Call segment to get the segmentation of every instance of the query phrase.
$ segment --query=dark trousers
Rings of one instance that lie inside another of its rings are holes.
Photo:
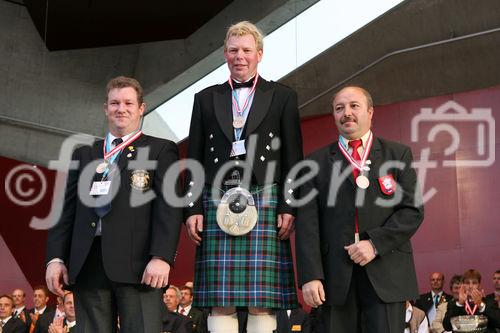
[[[350,333],[400,333],[404,332],[405,326],[405,302],[389,303],[384,303],[377,295],[366,273],[366,269],[358,265],[354,265],[350,288],[347,297],[346,303],[341,306],[324,306],[321,310],[322,323],[326,332],[335,333],[335,332]]]
[[[120,333],[156,333],[161,332],[163,310],[165,306],[162,301],[162,290],[148,287],[138,284],[129,284],[113,282],[108,279],[104,271],[100,237],[96,237],[82,270],[78,276],[73,290],[75,297],[75,306],[78,323],[75,328],[77,333],[112,333],[117,332],[117,320],[119,316]]]

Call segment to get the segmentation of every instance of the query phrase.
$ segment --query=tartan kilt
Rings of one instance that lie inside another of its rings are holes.
[[[280,240],[277,235],[277,194],[279,189],[278,185],[264,186],[251,186],[250,191],[253,195],[258,214],[258,219],[256,225],[248,234],[241,236],[231,236],[220,229],[216,221],[217,201],[211,200],[210,187],[206,187],[203,194],[204,206],[204,225],[201,245],[196,248],[193,307],[227,307],[231,306],[252,307],[275,309],[291,309],[297,307],[297,298],[295,285],[292,254],[289,240]]]

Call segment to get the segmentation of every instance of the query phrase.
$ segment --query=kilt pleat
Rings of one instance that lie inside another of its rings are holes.
[[[216,220],[217,201],[213,200],[209,188],[205,189],[203,194],[205,214],[201,245],[197,247],[195,263],[194,296],[194,307],[226,307],[231,306],[254,307],[276,309],[289,309],[297,307],[297,297],[296,293],[291,249],[289,240],[282,241],[278,238],[277,221],[277,202],[278,185],[273,185],[268,187],[252,186],[250,190],[254,197],[256,207],[258,211],[258,220],[255,227],[248,234],[241,236],[232,236],[225,233],[218,226]]]

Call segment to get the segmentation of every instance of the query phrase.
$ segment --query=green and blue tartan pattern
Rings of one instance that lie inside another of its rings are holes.
[[[212,200],[209,187],[204,190],[204,226],[201,245],[196,249],[194,290],[194,307],[226,307],[231,306],[254,307],[276,309],[291,309],[297,307],[297,297],[296,293],[291,249],[289,240],[281,241],[278,237],[276,208],[277,204],[278,185],[267,186],[252,186],[249,191],[253,194],[258,214],[258,220],[255,227],[248,234],[241,236],[232,236],[225,233],[218,226],[216,220],[217,201]]]

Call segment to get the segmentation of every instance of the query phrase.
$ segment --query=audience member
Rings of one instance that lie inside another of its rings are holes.
[[[193,326],[192,327],[192,332],[197,333],[206,332],[204,320],[204,315],[202,311],[196,308],[192,308],[193,296],[193,289],[187,286],[180,287],[181,296],[178,311],[181,315],[187,316],[191,321]]]
[[[59,296],[57,296],[56,301],[57,302],[55,312],[54,320],[58,318],[65,318],[64,305],[63,297]]]
[[[74,303],[74,296],[72,292],[66,292],[64,297],[62,301],[64,313],[65,313],[65,317],[57,317],[49,327],[49,333],[68,333],[75,332],[76,328],[76,317]]]
[[[495,289],[493,293],[487,295],[486,298],[487,304],[488,302],[495,303],[496,301],[497,307],[500,306],[500,270],[498,270],[494,273],[493,278],[493,284]]]
[[[496,333],[495,328],[500,328],[500,315],[498,305],[484,302],[484,291],[481,287],[481,274],[476,269],[468,269],[463,275],[463,282],[459,291],[458,300],[449,302],[445,316],[443,320],[443,327],[450,332],[452,329],[451,322],[451,318],[456,316],[472,314],[478,315],[481,314],[487,317],[488,321],[488,326],[487,333]]]
[[[181,294],[179,288],[175,286],[171,285],[170,285],[163,295],[163,300],[165,304],[167,307],[168,311],[176,313],[178,309],[179,303],[180,305]]]
[[[281,310],[277,310],[276,312],[277,328],[276,333],[285,333],[296,332],[311,333],[311,321],[309,317],[309,314],[300,307],[295,309]]]
[[[25,325],[20,319],[13,317],[14,302],[12,298],[7,295],[0,295],[0,332],[5,333],[24,333],[26,329]]]
[[[31,325],[31,319],[29,315],[29,312],[25,305],[25,299],[26,295],[24,291],[21,289],[15,289],[12,293],[12,297],[14,302],[14,306],[15,308],[13,316],[22,320],[24,324],[28,327]]]
[[[443,320],[447,310],[448,304],[450,302],[454,302],[458,301],[458,297],[460,289],[462,282],[462,275],[454,275],[450,281],[450,290],[452,298],[449,302],[442,302],[438,306],[436,310],[436,315],[434,319],[431,323],[431,333],[442,333],[449,332],[444,329],[443,324]]]
[[[406,300],[406,312],[405,319],[406,325],[404,333],[429,333],[429,324],[424,311],[415,306],[412,306],[410,302]]]
[[[445,280],[444,274],[440,272],[432,272],[429,279],[431,290],[430,292],[420,295],[419,299],[415,302],[415,306],[424,311],[427,315],[428,320],[431,324],[435,318],[436,314],[436,310],[440,303],[451,300],[451,296],[443,292],[443,288]]]
[[[48,328],[54,317],[55,313],[55,309],[50,309],[46,306],[49,300],[49,293],[48,289],[44,286],[35,286],[33,294],[33,302],[35,307],[30,310],[31,325],[29,326],[28,331],[30,333],[36,332],[37,333],[48,333]]]

